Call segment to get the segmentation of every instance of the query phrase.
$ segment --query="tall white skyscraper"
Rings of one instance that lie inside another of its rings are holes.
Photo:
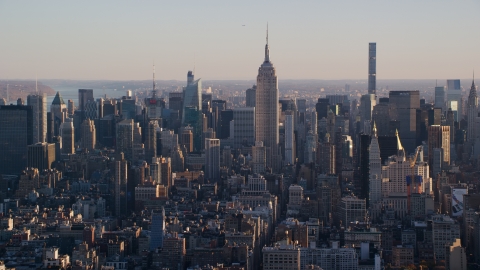
[[[42,142],[46,142],[47,124],[47,103],[46,94],[32,94],[27,96],[27,105],[32,106],[33,112],[33,143]]]
[[[374,123],[372,140],[371,141],[369,152],[369,197],[370,205],[379,202],[382,198],[382,170],[381,163],[380,150],[378,140],[377,131],[375,123]]]
[[[269,57],[268,34],[268,28],[265,49],[265,59],[259,69],[257,79],[256,99],[255,118],[255,141],[262,141],[266,149],[266,160],[267,166],[271,168],[274,172],[278,171],[280,166],[279,149],[279,129],[278,124],[279,120],[278,103],[278,83],[275,69]]]
[[[478,100],[476,88],[474,81],[473,79],[470,91],[468,98],[467,107],[467,119],[468,123],[467,130],[467,141],[471,142],[475,142],[474,141],[476,137],[475,131],[476,132],[475,122],[478,115]]]

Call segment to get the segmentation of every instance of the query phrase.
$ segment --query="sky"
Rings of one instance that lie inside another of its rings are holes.
[[[479,0],[418,0],[388,1],[383,0],[293,1],[228,1],[222,0],[184,1],[10,1],[0,0],[0,80],[27,79],[61,79],[90,80],[144,80],[152,78],[152,64],[155,63],[157,80],[186,80],[187,71],[195,68],[196,78],[207,80],[251,80],[256,78],[259,66],[263,61],[267,22],[269,27],[270,58],[276,68],[279,79],[319,79],[323,80],[368,79],[368,42],[377,42],[377,79],[429,79],[470,78],[473,70],[480,70]]]

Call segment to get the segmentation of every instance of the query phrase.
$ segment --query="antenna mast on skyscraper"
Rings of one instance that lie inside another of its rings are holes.
[[[156,96],[156,90],[155,75],[155,65],[153,61],[153,87],[152,94],[152,98],[155,98]]]

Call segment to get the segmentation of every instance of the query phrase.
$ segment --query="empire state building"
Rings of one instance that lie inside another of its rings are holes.
[[[266,156],[266,166],[270,168],[275,172],[278,172],[280,168],[281,156],[279,153],[279,129],[278,124],[279,120],[278,107],[279,94],[278,93],[278,84],[275,69],[269,57],[268,34],[268,28],[265,49],[265,58],[263,63],[260,67],[258,72],[256,94],[255,119],[255,141],[258,142],[262,141],[265,148]]]

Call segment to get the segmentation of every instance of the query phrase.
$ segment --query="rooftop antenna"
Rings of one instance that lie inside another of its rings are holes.
[[[155,65],[153,60],[153,85],[152,98],[155,98],[156,96],[156,90],[155,75]]]

